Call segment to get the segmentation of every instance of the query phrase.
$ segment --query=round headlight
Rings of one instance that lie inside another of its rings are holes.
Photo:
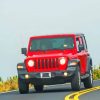
[[[66,59],[65,58],[61,58],[60,60],[60,64],[63,65],[66,63]]]
[[[33,60],[29,60],[28,62],[28,66],[31,67],[35,66],[34,65],[34,61]]]

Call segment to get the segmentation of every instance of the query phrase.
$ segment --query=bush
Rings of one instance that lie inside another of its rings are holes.
[[[95,80],[100,79],[100,69],[94,69],[93,72],[93,79]]]
[[[0,82],[0,92],[4,92],[12,90],[14,90],[18,89],[18,83],[17,85],[18,81],[18,80],[17,76],[12,77],[8,78],[5,82],[1,81]]]

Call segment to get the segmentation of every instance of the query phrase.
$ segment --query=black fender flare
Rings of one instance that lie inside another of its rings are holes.
[[[18,63],[17,66],[21,66],[25,67],[25,65],[22,61],[21,63]]]
[[[24,63],[22,62],[23,63],[19,63],[18,62],[17,67],[18,76],[23,74],[27,74],[28,73]],[[23,66],[23,68],[19,69],[18,66]]]
[[[75,65],[73,66],[75,67],[77,67],[78,66],[80,70],[81,68],[80,60],[78,59],[72,59],[68,61],[68,67],[74,67],[69,65],[71,64],[69,63],[74,62],[78,63]]]
[[[87,67],[86,65],[87,69],[87,73],[91,68],[92,70],[93,61],[92,63],[92,59],[93,58],[89,57],[87,59]]]

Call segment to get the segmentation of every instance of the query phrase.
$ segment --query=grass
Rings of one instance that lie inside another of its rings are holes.
[[[100,69],[94,69],[93,72],[93,79],[96,80],[100,79]]]
[[[18,88],[18,83],[17,85],[18,81],[17,78],[18,80],[17,76],[13,76],[15,77],[11,77],[7,79],[7,80],[3,82],[4,81],[0,81],[0,92],[4,92],[13,90],[17,90]]]

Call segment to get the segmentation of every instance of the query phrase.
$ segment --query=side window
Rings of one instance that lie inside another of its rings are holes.
[[[79,51],[79,48],[78,47],[80,43],[79,42],[78,38],[76,38],[76,41],[77,51]]]
[[[78,36],[76,39],[77,51],[79,51],[79,45],[82,45],[83,44],[85,50],[86,48],[84,41],[82,37]]]
[[[87,50],[87,47],[86,42],[84,38],[85,37],[80,37],[83,45],[84,45],[84,50]]]
[[[85,37],[83,37],[83,41],[85,49],[86,51],[87,49],[87,45]]]

